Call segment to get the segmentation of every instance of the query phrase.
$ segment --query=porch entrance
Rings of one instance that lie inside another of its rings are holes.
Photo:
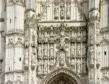
[[[63,73],[62,73],[60,74],[59,74],[56,76],[51,80],[50,81],[48,84],[77,84],[75,80],[73,79],[71,79],[73,78]]]

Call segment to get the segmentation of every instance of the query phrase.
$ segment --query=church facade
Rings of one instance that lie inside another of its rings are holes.
[[[0,0],[0,84],[109,84],[109,24],[109,0]]]

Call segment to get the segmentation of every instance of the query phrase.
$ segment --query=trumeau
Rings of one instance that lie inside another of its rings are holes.
[[[109,29],[107,24],[108,22],[108,10],[109,2],[105,3],[106,0],[68,0],[0,0],[0,84],[108,84],[109,82],[109,44]]]

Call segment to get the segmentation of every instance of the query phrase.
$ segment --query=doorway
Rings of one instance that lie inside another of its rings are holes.
[[[74,80],[69,76],[63,73],[62,73],[60,74],[59,74],[53,78],[52,78],[48,84],[78,84],[74,81],[76,80]]]

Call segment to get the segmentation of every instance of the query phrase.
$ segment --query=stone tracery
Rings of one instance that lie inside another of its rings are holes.
[[[38,31],[39,31],[38,34],[38,59],[37,57],[38,61],[38,71],[40,72],[36,73],[40,76],[41,74],[45,74],[49,73],[53,70],[57,68],[59,67],[57,66],[67,67],[72,68],[70,67],[74,67],[73,71],[76,71],[79,73],[83,73],[81,72],[83,68],[82,65],[81,67],[82,61],[86,61],[84,60],[86,57],[85,58],[86,54],[86,41],[82,39],[83,37],[83,32],[85,32],[84,26],[83,28],[77,27],[78,28],[74,27],[69,27],[71,28],[67,27],[67,29],[64,25],[60,25],[62,26],[57,27],[57,29],[52,27],[40,27]],[[75,36],[73,35],[71,36],[69,32],[70,31],[72,33],[76,32],[74,31],[78,32]],[[79,41],[78,38],[75,38],[78,36],[78,34],[81,39]],[[47,34],[45,39],[43,36],[44,35]],[[78,29],[82,29],[83,31],[79,32],[81,31]],[[51,32],[52,34],[52,40],[51,38]],[[50,39],[51,40],[46,40],[46,39]],[[87,66],[85,66],[84,69],[86,69],[85,67]],[[52,28],[52,32],[51,30]],[[54,30],[56,29],[56,31]],[[73,40],[72,38],[73,36]],[[70,52],[69,50],[70,48]],[[78,71],[76,70],[80,70]],[[52,44],[51,42],[52,41]]]
[[[66,68],[60,68],[56,70],[55,70],[46,76],[41,83],[44,84],[51,84],[55,79],[56,78],[59,76],[66,76],[64,77],[70,76],[68,77],[70,81],[68,82],[73,82],[70,84],[74,83],[75,84],[81,84],[80,79],[74,72]]]

